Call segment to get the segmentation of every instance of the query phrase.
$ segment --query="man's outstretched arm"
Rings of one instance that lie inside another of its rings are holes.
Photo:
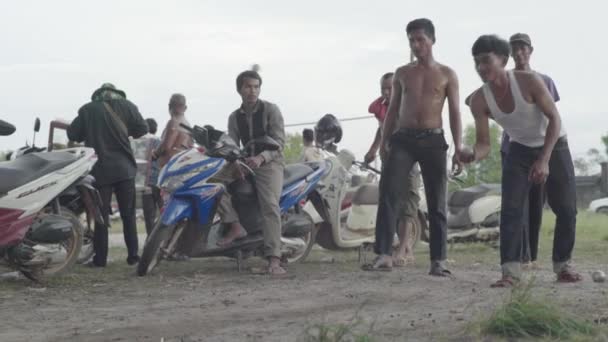
[[[489,111],[482,96],[479,91],[472,95],[470,103],[471,110],[475,121],[476,133],[476,140],[473,151],[470,155],[463,155],[461,160],[468,163],[481,160],[485,158],[489,155],[490,151],[489,117]]]

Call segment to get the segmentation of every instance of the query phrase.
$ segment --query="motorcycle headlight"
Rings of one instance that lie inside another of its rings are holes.
[[[180,187],[186,182],[199,174],[215,167],[221,162],[218,160],[213,162],[209,163],[185,173],[172,176],[168,177],[160,184],[160,188],[164,191],[171,193]]]

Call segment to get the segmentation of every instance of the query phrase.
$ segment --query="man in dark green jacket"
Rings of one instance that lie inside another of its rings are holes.
[[[126,99],[126,94],[109,83],[105,83],[93,93],[91,101],[80,108],[77,116],[70,125],[67,131],[68,137],[71,141],[84,142],[85,146],[94,148],[98,159],[91,173],[96,178],[96,186],[100,193],[103,204],[103,213],[107,223],[111,209],[111,198],[114,191],[117,200],[123,225],[125,242],[128,249],[127,264],[132,265],[139,261],[135,209],[135,179],[137,168],[136,162],[130,146],[129,137],[138,138],[147,133],[147,126],[138,109],[133,103]],[[94,238],[95,255],[89,266],[105,267],[107,261],[108,243],[108,228],[103,225],[96,224]]]

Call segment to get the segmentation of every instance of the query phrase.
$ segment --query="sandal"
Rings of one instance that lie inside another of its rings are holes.
[[[570,269],[566,269],[557,274],[557,282],[560,283],[575,283],[583,280],[582,275],[573,271]]]
[[[445,269],[442,265],[438,264],[434,264],[431,268],[429,275],[440,277],[450,277],[453,275],[452,274],[449,270]]]
[[[361,269],[365,271],[378,272],[388,272],[392,271],[392,266],[387,264],[385,260],[380,256],[375,259],[373,263],[365,264],[361,266]]]
[[[507,276],[503,276],[503,277],[491,285],[491,288],[511,288],[515,286],[516,286],[517,282],[514,277]]]

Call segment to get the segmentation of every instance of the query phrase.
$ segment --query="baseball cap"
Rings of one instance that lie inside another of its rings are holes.
[[[525,33],[516,33],[511,36],[509,42],[511,43],[509,44],[519,43],[523,43],[529,46],[532,46],[531,40],[529,35]]]

